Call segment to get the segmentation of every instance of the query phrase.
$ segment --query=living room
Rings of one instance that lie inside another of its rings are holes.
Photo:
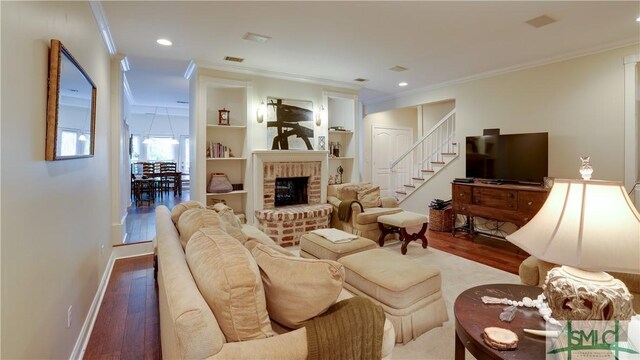
[[[2,358],[59,358],[78,357],[82,339],[88,338],[88,316],[95,311],[115,258],[129,255],[120,247],[113,246],[122,242],[128,204],[126,171],[127,166],[122,156],[122,97],[120,63],[118,58],[112,58],[104,44],[90,4],[85,2],[39,3],[1,2],[2,15],[2,211]],[[454,99],[457,113],[456,133],[461,142],[465,136],[482,135],[483,129],[498,128],[504,133],[549,132],[549,177],[577,179],[580,156],[589,155],[595,170],[593,178],[624,182],[629,192],[637,180],[638,162],[638,141],[636,64],[639,55],[636,14],[630,14],[635,40],[625,36],[617,43],[602,44],[600,48],[539,62],[534,66],[525,64],[494,75],[486,73],[446,85],[412,91],[399,96],[366,103],[366,115]],[[49,43],[52,38],[60,39],[90,75],[98,89],[96,124],[95,155],[88,159],[44,162],[46,97]],[[217,78],[254,82],[253,107],[282,87],[277,96],[323,103],[323,91],[343,90],[287,80],[269,79],[260,88],[260,76],[213,71]],[[463,159],[459,159],[443,170],[413,204],[411,199],[402,207],[412,211],[426,207],[431,198],[450,199],[452,179],[465,176]],[[259,144],[251,149],[267,149],[267,137],[253,131]],[[635,69],[631,87],[626,81],[629,67]],[[635,89],[630,106],[625,88]],[[204,170],[194,188],[205,181]],[[627,173],[633,173],[630,188]],[[629,125],[637,130],[629,135]],[[367,153],[363,152],[361,161],[366,161]]]

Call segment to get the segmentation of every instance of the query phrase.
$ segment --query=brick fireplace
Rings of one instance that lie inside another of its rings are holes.
[[[299,244],[300,237],[304,234],[315,229],[329,227],[332,206],[322,202],[322,186],[323,180],[322,171],[323,165],[322,158],[326,159],[326,153],[316,154],[320,159],[307,159],[312,154],[304,154],[302,159],[297,160],[295,156],[289,158],[297,161],[283,161],[277,158],[268,159],[269,155],[276,156],[287,152],[278,150],[277,155],[271,154],[262,157],[258,163],[262,174],[256,174],[256,187],[261,187],[262,193],[262,204],[256,204],[255,214],[257,222],[257,227],[282,246],[291,246]],[[295,205],[276,206],[276,196],[280,191],[282,195],[280,201],[288,202]],[[294,190],[297,186],[306,186],[306,188]]]

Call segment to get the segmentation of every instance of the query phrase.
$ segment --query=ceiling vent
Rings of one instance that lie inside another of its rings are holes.
[[[408,68],[401,66],[395,66],[389,69],[389,70],[397,72],[402,72],[408,70]]]
[[[542,15],[535,18],[529,20],[525,22],[535,28],[539,28],[550,24],[556,22],[556,20],[555,20],[550,17],[546,15]]]
[[[249,32],[248,32],[241,38],[243,39],[260,43],[264,43],[268,42],[271,38],[271,37],[264,35],[257,34]]]
[[[229,56],[225,56],[224,60],[232,62],[235,62],[240,63],[244,61],[244,58],[235,57]]]
[[[370,80],[363,78],[357,78],[355,79],[354,80],[354,81],[359,82],[365,82]]]
[[[177,100],[176,102],[179,104],[190,104],[188,103],[190,102],[186,101]]]

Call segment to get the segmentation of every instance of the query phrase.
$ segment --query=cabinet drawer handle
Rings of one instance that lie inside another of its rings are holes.
[[[533,204],[532,200],[531,202],[530,200],[527,204],[530,206]]]

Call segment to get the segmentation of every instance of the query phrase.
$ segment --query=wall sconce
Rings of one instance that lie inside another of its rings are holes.
[[[322,119],[324,111],[325,110],[323,105],[321,105],[319,111],[318,110],[315,114],[315,123],[318,127],[319,126],[322,124]]]
[[[257,123],[261,123],[264,121],[264,117],[266,113],[266,106],[263,100],[260,104],[258,107],[257,112]]]

